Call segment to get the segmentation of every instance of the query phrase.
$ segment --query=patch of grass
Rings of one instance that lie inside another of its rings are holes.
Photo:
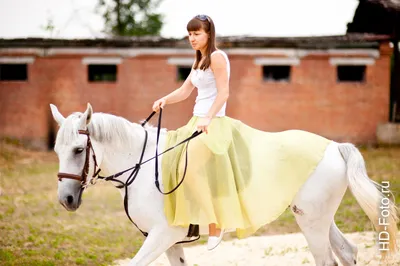
[[[298,252],[297,248],[287,247],[289,248],[285,248],[285,249],[280,251],[278,254],[280,256],[282,256],[288,253],[294,253]]]
[[[270,256],[272,253],[273,248],[272,247],[268,247],[268,248],[264,250],[264,255],[266,256]]]
[[[56,252],[54,255],[54,259],[57,260],[62,260],[64,257],[65,256],[63,252]]]
[[[365,249],[366,248],[371,248],[375,246],[372,244],[364,244]]]
[[[21,258],[21,260],[17,263],[11,265],[27,265],[44,266],[53,266],[58,265],[57,263],[51,260],[45,259],[27,259],[30,257],[25,257],[27,258]]]
[[[14,254],[10,251],[5,250],[1,249],[0,250],[0,261],[7,263],[13,261],[15,258]]]
[[[77,259],[76,257],[75,263],[78,265],[86,265],[87,263],[86,259],[82,257],[78,257]]]

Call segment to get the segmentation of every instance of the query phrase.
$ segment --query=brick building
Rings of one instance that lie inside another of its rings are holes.
[[[220,37],[218,46],[229,54],[231,65],[230,97],[227,109],[227,114],[261,130],[275,132],[293,128],[307,130],[338,141],[350,141],[358,144],[375,143],[377,124],[388,122],[390,101],[390,66],[392,51],[388,35],[349,34],[341,36],[282,38],[246,37]],[[84,111],[87,101],[91,103],[95,112],[109,112],[136,122],[150,114],[153,101],[180,86],[191,68],[194,53],[185,39],[148,38],[72,40],[50,39],[0,39],[0,137],[10,137],[19,139],[35,147],[48,148],[53,144],[56,127],[51,116],[49,103],[55,103],[64,115],[77,111]],[[171,129],[184,125],[190,117],[196,93],[184,102],[165,108],[164,126]]]

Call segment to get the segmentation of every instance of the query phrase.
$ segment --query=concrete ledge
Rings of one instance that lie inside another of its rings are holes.
[[[34,63],[35,59],[35,57],[29,56],[0,56],[0,63],[11,64],[30,64]]]
[[[254,63],[257,65],[299,65],[300,63],[300,59],[298,58],[287,58],[269,57],[258,57],[254,59]]]
[[[195,61],[193,57],[169,57],[167,61],[168,64],[173,65],[189,66],[191,67]]]
[[[377,126],[377,138],[378,144],[391,145],[400,145],[400,123],[384,123],[386,124],[381,124]]]
[[[348,58],[342,57],[338,57],[340,58],[330,58],[329,61],[331,65],[374,65],[375,63],[375,59],[371,58],[354,58],[350,57]]]
[[[110,65],[114,65],[121,64],[122,62],[122,58],[118,57],[84,57],[82,60],[82,64],[93,64]]]

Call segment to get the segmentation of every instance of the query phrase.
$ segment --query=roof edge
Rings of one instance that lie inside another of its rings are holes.
[[[299,37],[281,37],[243,36],[217,36],[218,45],[222,48],[241,48],[245,47],[250,48],[293,48],[312,49],[347,48],[378,47],[380,42],[391,41],[390,35],[382,35],[358,33],[351,33],[344,35],[311,36]],[[155,36],[145,36],[143,37],[119,37],[109,38],[77,39],[49,38],[20,38],[0,39],[0,48],[83,48],[81,47],[90,48],[90,47],[97,48],[156,48],[189,48],[187,37],[181,38],[167,38]]]

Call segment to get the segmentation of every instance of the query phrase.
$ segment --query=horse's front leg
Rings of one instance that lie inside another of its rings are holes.
[[[186,266],[187,264],[185,259],[184,252],[182,244],[175,244],[166,251],[166,254],[171,266]]]
[[[161,227],[156,227],[151,230],[145,240],[142,246],[134,258],[130,261],[129,266],[146,266],[155,260],[177,242],[181,241],[184,239],[188,229],[177,227],[159,226]],[[184,261],[179,265],[185,265]]]

